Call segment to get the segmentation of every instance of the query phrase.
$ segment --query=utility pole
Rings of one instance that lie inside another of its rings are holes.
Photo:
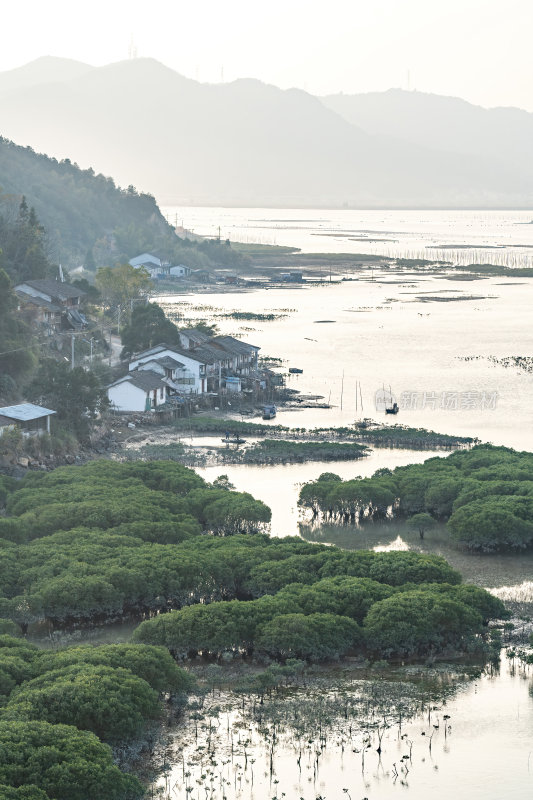
[[[90,362],[92,366],[93,358],[93,345],[94,337],[91,337],[91,340],[83,339],[83,341],[90,344]]]

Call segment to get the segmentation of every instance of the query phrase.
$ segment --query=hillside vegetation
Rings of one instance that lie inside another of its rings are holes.
[[[120,188],[112,178],[96,173],[92,168],[82,169],[68,159],[58,160],[35,152],[29,147],[21,147],[0,136],[0,225],[8,226],[17,219],[21,198],[25,196],[27,206],[34,209],[34,214],[42,225],[43,243],[47,260],[68,268],[83,265],[88,269],[122,263],[143,252],[155,252],[163,259],[176,264],[184,263],[191,268],[246,264],[246,258],[219,241],[191,241],[179,238],[163,216],[152,195],[140,192],[131,184],[125,189]],[[42,273],[31,277],[45,277]]]

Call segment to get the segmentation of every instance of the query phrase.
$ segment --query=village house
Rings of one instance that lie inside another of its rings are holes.
[[[182,265],[171,266],[169,269],[169,274],[171,278],[185,278],[189,277],[191,273],[191,269],[187,266],[180,264]]]
[[[230,336],[217,336],[210,339],[208,343],[216,351],[225,354],[229,369],[233,370],[238,376],[244,376],[249,375],[252,371],[257,369],[258,361],[258,354],[260,347],[249,344]]]
[[[220,336],[210,337],[196,328],[180,330],[180,343],[191,352],[202,356],[206,362],[206,374],[208,378],[208,391],[217,391],[224,381],[229,392],[241,391],[242,385],[241,378],[251,375],[257,369],[259,347],[249,344],[230,336]]]
[[[110,385],[107,390],[110,403],[117,411],[138,411],[153,410],[177,396],[206,393],[207,389],[207,366],[202,356],[162,344],[139,353],[129,364],[129,372]]]
[[[148,273],[152,279],[159,279],[167,277],[174,278],[185,278],[191,276],[191,269],[183,264],[174,266],[171,266],[170,262],[161,260],[159,257],[149,253],[144,253],[129,260],[129,264],[136,269],[144,268]]]
[[[157,361],[166,358],[174,359],[181,365],[175,372],[171,380],[175,383],[177,391],[188,393],[202,394],[207,391],[207,369],[206,354],[185,350],[177,346],[168,346],[164,344],[160,344],[137,355],[129,364],[130,372],[141,368],[156,369]],[[212,361],[211,357],[207,356],[208,361]]]
[[[23,436],[40,435],[46,433],[50,434],[50,422],[51,416],[56,414],[55,411],[30,403],[23,403],[15,405],[0,408],[0,436],[4,434],[7,430],[18,429],[22,432]]]
[[[144,268],[148,273],[152,279],[157,279],[168,275],[170,266],[169,264],[164,262],[157,256],[148,253],[144,253],[129,260],[129,264],[136,269]]]
[[[191,328],[180,332],[180,346],[160,344],[137,354],[129,363],[129,372],[108,387],[108,395],[111,405],[118,411],[137,411],[154,410],[163,404],[185,395],[202,395],[208,393],[216,393],[224,389],[229,392],[240,392],[245,378],[257,371],[257,355],[259,347],[247,344],[231,337],[210,337],[197,329]]]
[[[57,280],[45,279],[27,280],[15,286],[15,290],[19,303],[19,308],[29,311],[32,315],[36,324],[45,327],[50,334],[60,330],[81,329],[87,326],[87,321],[84,315],[80,310],[80,303],[85,295],[84,291],[67,283]]]
[[[183,329],[179,331],[179,337],[181,346],[187,350],[200,346],[207,342],[211,337],[207,334],[195,328],[190,328],[188,329]]]
[[[141,412],[154,410],[168,401],[170,389],[165,380],[160,374],[148,369],[133,371],[121,377],[107,388],[108,397],[111,405],[115,410],[123,412]]]

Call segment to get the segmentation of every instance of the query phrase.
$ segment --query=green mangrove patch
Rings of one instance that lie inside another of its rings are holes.
[[[433,521],[446,522],[455,545],[467,550],[491,553],[500,551],[523,550],[533,547],[533,454],[489,445],[480,445],[468,451],[458,451],[445,458],[435,457],[424,462],[394,469],[380,469],[370,478],[342,481],[335,475],[326,472],[316,481],[305,484],[300,491],[299,505],[312,510],[315,517],[360,524],[393,518],[406,519],[423,534]]]

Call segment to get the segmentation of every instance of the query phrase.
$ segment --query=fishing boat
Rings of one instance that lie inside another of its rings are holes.
[[[300,368],[290,367],[288,371],[289,371],[290,374],[301,374],[303,373],[303,369]]]
[[[246,439],[242,438],[241,438],[236,434],[231,436],[227,436],[221,439],[222,442],[229,444],[229,443],[234,444],[242,444],[246,442]]]
[[[394,399],[390,385],[389,387],[388,398],[386,395],[384,387],[383,386],[383,390],[385,397],[385,413],[394,415],[398,414],[399,410],[399,405]]]
[[[277,410],[275,405],[264,405],[262,416],[263,420],[268,420],[273,419],[276,415]]]

